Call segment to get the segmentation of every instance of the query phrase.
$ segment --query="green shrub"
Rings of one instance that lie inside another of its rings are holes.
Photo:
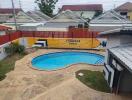
[[[16,53],[23,54],[25,53],[25,47],[16,43],[11,43],[9,46],[5,47],[5,51],[8,55],[12,55]]]
[[[21,45],[19,45],[17,49],[17,53],[21,54],[25,53],[25,47]]]

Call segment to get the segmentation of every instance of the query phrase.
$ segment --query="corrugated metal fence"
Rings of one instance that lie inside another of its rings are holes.
[[[82,28],[70,28],[68,32],[64,32],[48,31],[21,31],[11,32],[6,35],[4,35],[0,36],[0,45],[4,44],[5,43],[9,42],[22,37],[34,37],[49,38],[96,38],[98,34],[98,32],[90,31],[88,29]]]

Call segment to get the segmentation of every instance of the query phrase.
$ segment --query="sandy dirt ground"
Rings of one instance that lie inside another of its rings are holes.
[[[117,95],[96,91],[86,86],[78,80],[75,77],[75,72],[81,69],[86,69],[96,71],[102,71],[103,67],[104,66],[96,66],[84,64],[81,64],[73,65],[67,68],[61,70],[53,71],[39,71],[32,68],[31,61],[34,57],[47,53],[52,52],[65,51],[69,51],[69,50],[45,49],[38,50],[37,51],[26,56],[22,59],[16,62],[15,66],[15,70],[8,73],[6,78],[2,81],[0,81],[0,100],[132,100],[132,96],[120,95],[117,96]],[[104,54],[103,53],[95,51],[87,51],[90,52],[95,52],[100,54]]]

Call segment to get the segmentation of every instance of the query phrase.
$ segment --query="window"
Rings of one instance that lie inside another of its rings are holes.
[[[120,12],[120,15],[127,16],[127,12]]]
[[[115,68],[116,66],[116,62],[113,58],[112,63]]]
[[[127,16],[128,19],[130,19],[130,16]]]

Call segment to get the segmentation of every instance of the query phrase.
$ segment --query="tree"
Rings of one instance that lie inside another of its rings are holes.
[[[55,8],[55,4],[59,1],[57,0],[36,0],[35,2],[37,3],[40,10],[45,14],[51,17],[53,16],[53,11]]]

